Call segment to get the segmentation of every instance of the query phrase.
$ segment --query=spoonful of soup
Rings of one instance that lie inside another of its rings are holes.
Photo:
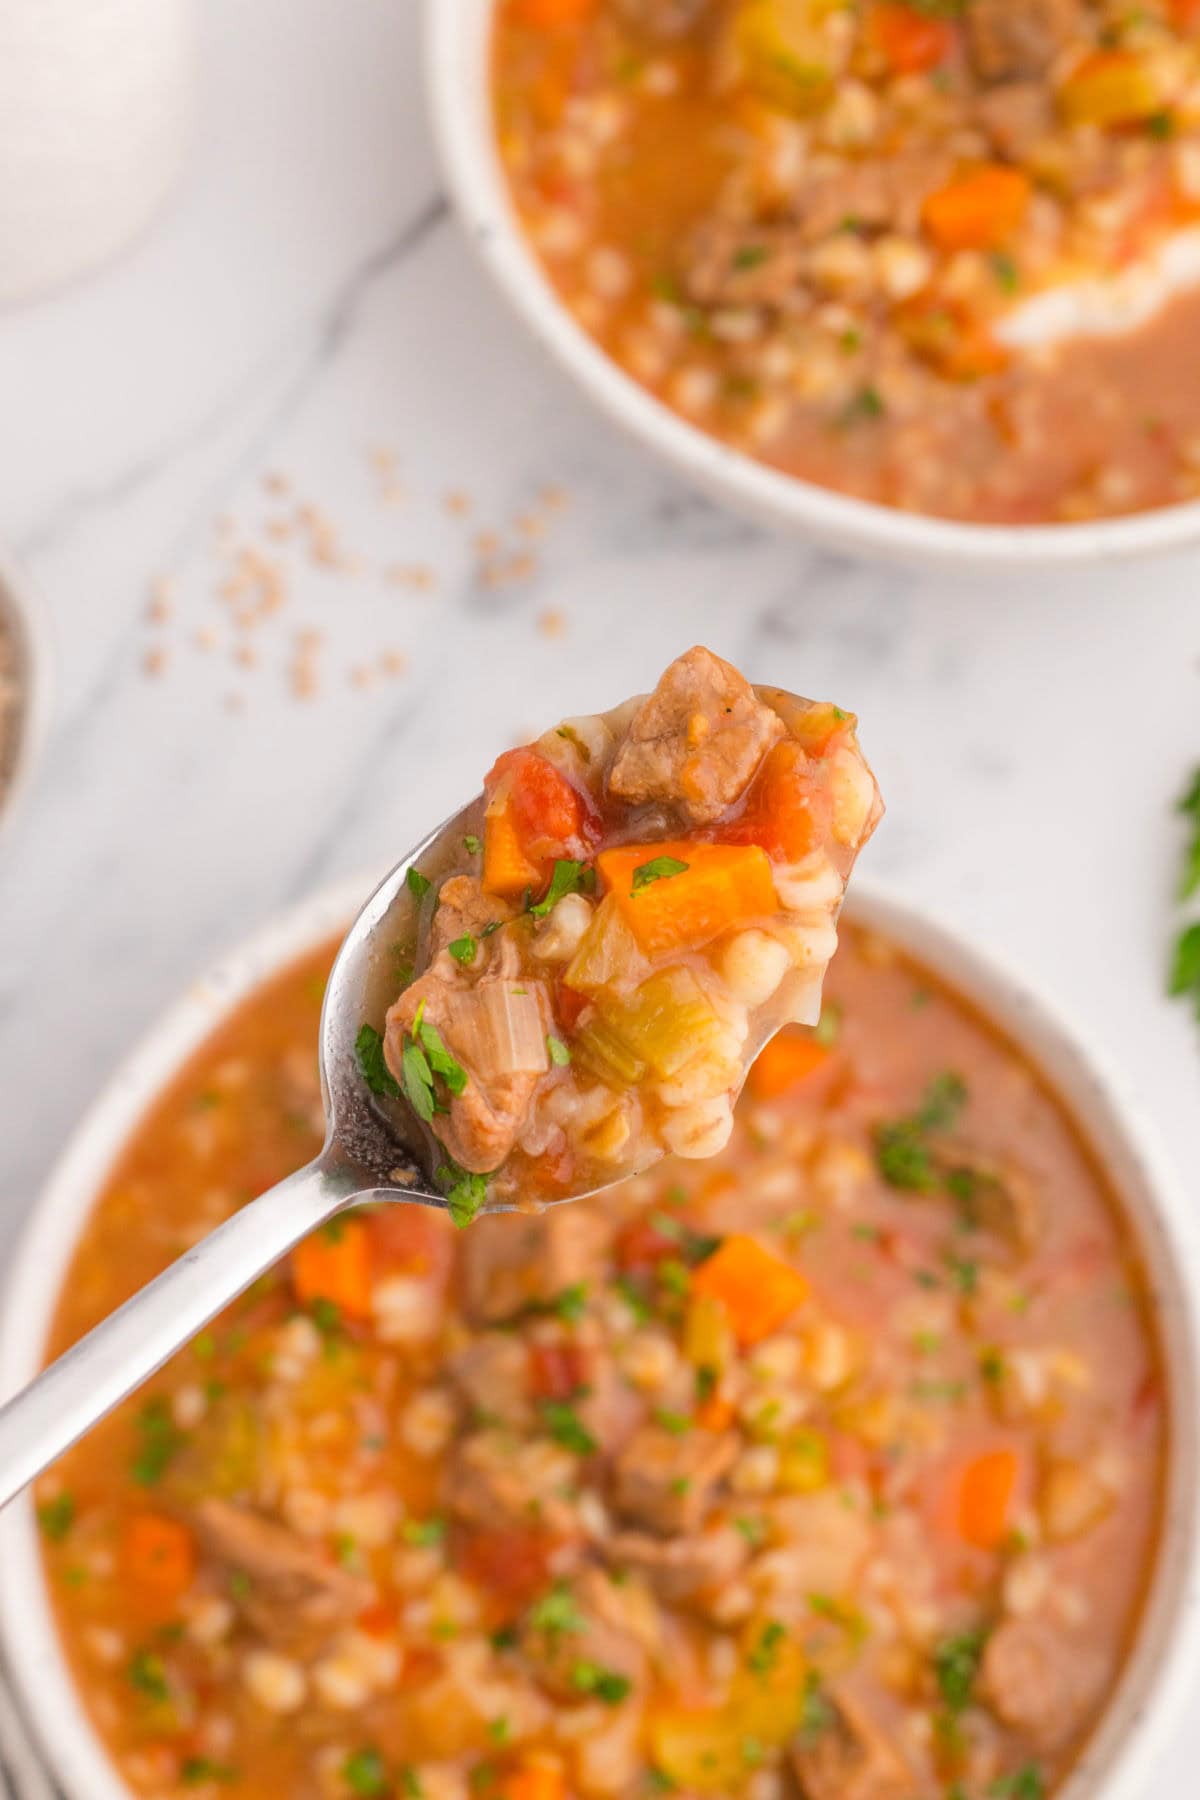
[[[366,904],[343,943],[328,983],[319,1038],[327,1139],[317,1160],[242,1208],[92,1331],[0,1411],[1,1506],[299,1241],[358,1203],[402,1202],[444,1207],[463,1228],[482,1213],[528,1210],[587,1196],[668,1156],[707,1158],[727,1143],[736,1099],[755,1056],[785,1023],[815,1023],[848,875],[883,810],[850,713],[773,688],[756,688],[712,652],[696,647],[670,665],[653,692],[605,714],[568,720],[494,762],[481,794],[400,862]]]

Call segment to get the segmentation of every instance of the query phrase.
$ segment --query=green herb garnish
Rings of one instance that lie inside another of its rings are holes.
[[[169,1699],[170,1693],[165,1667],[161,1658],[157,1653],[143,1648],[134,1652],[127,1667],[127,1676],[130,1683],[137,1691],[156,1703],[164,1703]]]
[[[461,1229],[473,1222],[485,1204],[487,1196],[487,1179],[484,1175],[465,1171],[449,1161],[437,1167],[436,1179],[446,1196],[449,1214],[454,1225]]]
[[[406,1544],[418,1547],[432,1547],[444,1542],[447,1528],[444,1520],[436,1515],[422,1520],[409,1519],[402,1522],[400,1535]]]
[[[544,1632],[552,1639],[564,1634],[581,1633],[585,1627],[585,1621],[569,1589],[560,1583],[538,1599],[529,1610],[528,1623],[533,1629]]]
[[[431,888],[431,882],[414,866],[408,869],[405,879],[407,887],[419,904]]]
[[[465,966],[470,965],[475,959],[478,948],[478,940],[470,934],[465,934],[451,942],[448,946],[449,953],[456,961]]]
[[[742,272],[751,270],[758,267],[768,259],[771,253],[768,246],[761,244],[748,244],[736,250],[731,259],[731,266],[734,271]]]
[[[546,1041],[551,1064],[556,1067],[565,1067],[571,1063],[571,1053],[566,1044],[557,1036],[549,1034]]]
[[[787,1635],[785,1626],[776,1619],[765,1624],[747,1655],[746,1663],[751,1672],[760,1675],[769,1674],[777,1664],[780,1648]]]
[[[342,1766],[342,1777],[353,1795],[370,1797],[370,1800],[389,1795],[391,1788],[383,1760],[378,1750],[372,1747],[354,1751]]]
[[[958,1714],[971,1703],[987,1635],[980,1630],[959,1634],[944,1640],[935,1647],[933,1658],[934,1675],[943,1701],[952,1714]]]
[[[183,1786],[195,1786],[210,1782],[230,1783],[239,1779],[238,1771],[230,1765],[221,1764],[203,1756],[188,1757],[181,1766],[180,1775]]]
[[[1045,1782],[1041,1769],[1036,1763],[1030,1762],[1011,1774],[1002,1776],[993,1781],[986,1790],[989,1800],[1044,1800]]]
[[[153,1486],[161,1479],[170,1463],[186,1440],[175,1424],[169,1403],[161,1395],[148,1401],[141,1410],[136,1421],[140,1445],[131,1467],[132,1478],[141,1486]]]
[[[42,1532],[51,1542],[60,1543],[66,1538],[74,1522],[76,1509],[73,1494],[65,1491],[37,1507],[37,1516]]]
[[[355,1055],[358,1068],[369,1089],[378,1096],[399,1097],[401,1089],[388,1068],[385,1060],[383,1039],[380,1033],[370,1024],[364,1023],[360,1028],[355,1044]]]
[[[634,868],[632,879],[631,894],[635,896],[649,886],[661,880],[673,878],[687,871],[690,865],[678,859],[664,855],[652,859]]]
[[[527,910],[532,917],[543,918],[549,913],[559,899],[576,892],[593,892],[595,888],[595,870],[588,865],[571,859],[556,859],[549,887],[543,899],[539,903],[528,905]]]
[[[571,1683],[577,1692],[593,1695],[607,1705],[617,1705],[628,1696],[631,1686],[630,1680],[625,1676],[587,1660],[579,1660],[573,1666],[571,1672]]]
[[[465,848],[469,854],[474,855],[481,853],[483,847],[482,841],[477,835],[471,834],[466,834],[463,839],[463,843]]]
[[[575,1408],[565,1401],[543,1400],[541,1404],[542,1417],[549,1434],[560,1446],[581,1456],[593,1455],[598,1447],[595,1439],[582,1422]]]

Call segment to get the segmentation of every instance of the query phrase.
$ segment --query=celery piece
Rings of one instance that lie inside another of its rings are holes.
[[[636,1055],[625,1040],[604,1018],[598,1014],[577,1030],[573,1045],[573,1059],[575,1066],[614,1086],[632,1087],[641,1082],[647,1071],[645,1062]]]
[[[604,1019],[619,1039],[659,1077],[672,1077],[688,1064],[719,1044],[722,1034],[720,1022],[698,982],[688,969],[682,967],[654,974],[625,1003],[602,999],[597,1003]]]

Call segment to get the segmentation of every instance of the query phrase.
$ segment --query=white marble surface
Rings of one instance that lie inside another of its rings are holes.
[[[982,586],[835,561],[713,510],[623,443],[547,368],[488,287],[443,205],[421,100],[415,0],[208,0],[200,142],[170,212],[128,258],[83,286],[0,322],[0,527],[42,585],[58,646],[58,716],[38,782],[16,830],[0,841],[0,1237],[15,1227],[77,1115],[137,1033],[200,967],[285,901],[337,874],[384,862],[472,786],[490,754],[550,713],[603,706],[651,678],[681,645],[703,638],[760,676],[854,705],[891,806],[868,867],[1002,950],[1052,993],[1141,1093],[1189,1180],[1200,1165],[1200,1030],[1162,998],[1168,903],[1180,839],[1170,802],[1200,751],[1200,559]],[[334,519],[369,569],[359,576],[296,565],[292,599],[253,678],[186,640],[216,613],[212,521],[224,512],[257,531],[271,510],[261,477],[283,470]],[[470,530],[508,521],[550,481],[570,490],[530,579],[490,591],[473,577]],[[317,702],[297,703],[279,672],[292,631],[324,629],[331,674]],[[166,571],[179,586],[170,665],[158,681],[143,676],[149,582]],[[331,673],[385,643],[409,653],[406,678],[361,693]],[[403,508],[381,503],[369,446],[393,446],[412,494]],[[373,571],[390,562],[430,562],[442,577],[432,597],[388,587]],[[1162,1770],[1162,1795],[1191,1793],[1200,1718]],[[476,498],[471,529],[442,506],[451,488]],[[548,638],[535,622],[551,606],[566,615],[565,635]],[[223,710],[231,691],[248,696],[242,714]]]

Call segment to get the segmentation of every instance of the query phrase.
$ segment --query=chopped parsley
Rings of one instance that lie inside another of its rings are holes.
[[[1188,924],[1179,932],[1173,947],[1168,978],[1168,992],[1173,997],[1188,999],[1200,1017],[1200,920]],[[1198,767],[1178,805],[1178,810],[1189,822],[1189,833],[1177,893],[1180,905],[1192,901],[1200,891],[1200,769]]]
[[[820,1678],[815,1670],[809,1670],[805,1679],[799,1733],[802,1744],[809,1747],[833,1725],[835,1717],[832,1705],[823,1692]]]
[[[751,1515],[739,1515],[733,1519],[734,1527],[748,1544],[754,1547],[761,1545],[766,1536],[767,1527],[764,1519]]]
[[[471,834],[466,834],[463,839],[463,844],[469,855],[478,855],[482,850],[482,841],[477,835]]]
[[[401,1537],[407,1545],[419,1547],[431,1547],[442,1543],[446,1535],[446,1522],[441,1518],[434,1515],[423,1520],[406,1519],[401,1526]]]
[[[674,878],[688,871],[690,864],[673,857],[665,855],[653,858],[634,868],[632,876],[631,895],[635,896],[649,886],[661,880]]]
[[[441,1081],[452,1096],[462,1095],[467,1083],[467,1073],[447,1049],[437,1029],[425,1016],[425,1004],[423,1000],[417,1010],[410,1033],[405,1039],[402,1054],[402,1089],[412,1109],[423,1123],[430,1124],[435,1113],[449,1110],[435,1086],[435,1078]]]
[[[999,250],[993,252],[990,258],[992,273],[998,285],[1005,294],[1013,294],[1020,289],[1020,272],[1017,264],[1011,253]]]
[[[774,1669],[778,1661],[780,1648],[787,1635],[785,1626],[776,1619],[765,1624],[747,1655],[746,1664],[751,1672],[760,1675],[767,1675]]]
[[[574,1407],[565,1401],[543,1400],[541,1404],[542,1417],[550,1436],[560,1446],[581,1456],[593,1455],[598,1447],[595,1439],[587,1429]]]
[[[155,1652],[143,1648],[134,1652],[127,1666],[127,1678],[136,1691],[155,1703],[164,1703],[169,1699],[170,1691],[165,1668],[161,1657]]]
[[[472,934],[465,934],[451,942],[448,946],[449,953],[456,961],[465,966],[471,964],[475,959],[478,948],[478,941]]]
[[[1044,1800],[1046,1790],[1044,1777],[1038,1764],[1029,1762],[1015,1772],[1000,1777],[993,1781],[986,1790],[989,1800]]]
[[[378,1096],[399,1097],[402,1090],[386,1065],[382,1035],[372,1026],[365,1022],[360,1028],[355,1044],[355,1055],[358,1068],[369,1089]]]
[[[76,1509],[73,1494],[65,1491],[37,1507],[37,1517],[43,1533],[51,1542],[60,1543],[66,1538],[74,1522]]]
[[[357,1796],[382,1797],[390,1794],[391,1788],[383,1760],[378,1750],[372,1747],[354,1751],[342,1766],[342,1777],[351,1793]]]
[[[938,1688],[945,1705],[952,1714],[958,1714],[971,1703],[987,1635],[979,1629],[945,1639],[934,1648],[933,1669]]]
[[[184,1786],[197,1786],[209,1782],[231,1783],[239,1779],[238,1771],[230,1765],[221,1764],[203,1755],[186,1758],[181,1767],[180,1778]]]
[[[654,1419],[659,1426],[673,1436],[682,1436],[691,1431],[694,1421],[686,1414],[669,1408],[657,1408],[654,1414]]]
[[[571,1672],[572,1687],[578,1692],[594,1696],[607,1705],[617,1705],[628,1696],[631,1686],[629,1678],[617,1672],[606,1669],[595,1663],[585,1659],[574,1663]]]
[[[843,427],[877,420],[883,416],[886,410],[885,403],[877,388],[868,384],[860,388],[843,407],[839,417],[839,422]]]
[[[748,244],[739,248],[733,255],[731,261],[732,269],[739,272],[748,271],[758,267],[768,259],[771,253],[768,246],[761,244]]]
[[[588,1290],[585,1283],[575,1283],[562,1290],[556,1297],[552,1304],[552,1309],[563,1322],[576,1323],[583,1317],[586,1310]]]
[[[431,888],[431,882],[414,866],[407,870],[405,879],[407,887],[418,903],[422,901]]]
[[[132,1477],[138,1485],[149,1487],[157,1484],[186,1440],[175,1423],[168,1401],[163,1396],[157,1396],[148,1401],[139,1412],[136,1423],[139,1436],[139,1448],[131,1466]]]
[[[549,1034],[546,1040],[549,1055],[552,1066],[559,1067],[565,1067],[571,1063],[571,1052],[565,1043],[555,1035]]]
[[[877,1167],[888,1184],[903,1191],[929,1193],[939,1187],[942,1177],[928,1139],[931,1134],[948,1129],[955,1123],[967,1099],[967,1088],[959,1075],[944,1071],[930,1081],[917,1112],[899,1119],[879,1124],[874,1133]]]
[[[614,1285],[638,1325],[648,1324],[654,1317],[653,1309],[644,1295],[630,1276],[623,1274],[616,1278]]]
[[[564,1634],[581,1633],[585,1627],[585,1620],[568,1588],[560,1582],[534,1603],[528,1614],[528,1623],[533,1629],[544,1632],[552,1639]]]
[[[465,1171],[448,1161],[437,1168],[436,1180],[446,1196],[448,1210],[453,1224],[460,1229],[472,1223],[484,1206],[487,1196],[487,1179],[484,1175]]]
[[[543,899],[539,903],[528,905],[527,910],[532,917],[544,918],[559,900],[569,894],[580,892],[593,892],[595,888],[595,871],[589,865],[570,859],[556,859],[549,887]]]

